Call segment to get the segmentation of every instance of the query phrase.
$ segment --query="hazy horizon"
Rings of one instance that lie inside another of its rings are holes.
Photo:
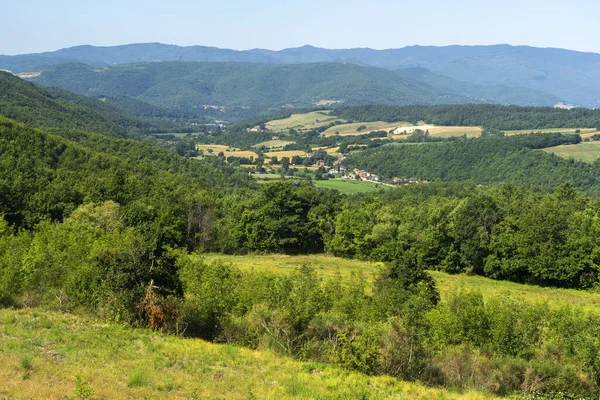
[[[73,0],[57,1],[50,6],[39,0],[24,0],[18,3],[8,3],[4,7],[9,18],[0,25],[0,35],[12,40],[0,42],[0,54],[11,55],[44,52],[82,45],[105,46],[155,42],[183,46],[198,45],[239,50],[259,48],[273,50],[298,47],[308,44],[317,47],[331,49],[359,48],[386,49],[412,46],[485,45],[506,44],[600,53],[600,44],[596,39],[600,32],[595,17],[600,14],[600,4],[590,0],[581,0],[573,7],[566,7],[564,2],[535,0],[518,1],[509,0],[500,4],[483,4],[475,0],[458,0],[451,4],[439,1],[419,3],[385,0],[376,0],[366,3],[358,0],[320,2],[309,0],[301,2],[285,1],[274,3],[264,0],[248,3],[237,0],[227,0],[214,4],[204,4],[187,0],[174,0],[170,2],[131,0],[125,4],[112,0],[100,3],[86,4]]]
[[[203,47],[216,48],[225,50],[244,51],[256,50],[279,51],[287,49],[300,48],[307,46],[328,50],[343,50],[358,49],[362,48],[376,50],[392,50],[410,47],[432,47],[439,48],[455,46],[462,47],[508,46],[515,47],[527,47],[547,49],[555,49],[587,53],[600,54],[600,51],[585,51],[566,48],[547,46],[533,46],[529,44],[496,43],[484,44],[466,44],[456,43],[444,45],[413,44],[399,47],[391,48],[359,47],[340,47],[338,48],[317,46],[309,43],[297,46],[280,48],[275,49],[258,46],[259,47],[241,48],[240,49],[199,44],[182,45],[174,43],[152,42],[137,42],[133,43],[125,43],[110,45],[99,45],[86,43],[63,47],[50,49],[37,52],[8,54],[0,53],[0,55],[15,56],[31,54],[50,53],[65,49],[89,46],[99,48],[122,47],[126,46],[150,44],[156,44],[169,46],[186,47]]]

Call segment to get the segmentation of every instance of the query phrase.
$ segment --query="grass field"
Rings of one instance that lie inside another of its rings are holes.
[[[551,133],[558,132],[568,134],[575,134],[576,128],[549,128],[545,129],[536,129],[516,130],[512,130],[504,131],[505,135],[527,134],[533,132],[538,133]],[[595,132],[598,130],[591,128],[583,128],[585,129],[580,129],[580,133],[582,137],[586,134]]]
[[[348,194],[365,193],[369,192],[389,189],[390,187],[385,185],[353,180],[333,179],[320,181],[315,180],[314,183],[318,187],[337,190],[341,193]]]
[[[586,310],[600,314],[600,298],[599,294],[579,290],[547,288],[504,281],[498,281],[477,276],[469,276],[464,274],[452,275],[435,271],[431,271],[441,293],[442,299],[452,293],[462,289],[480,291],[485,297],[502,297],[509,296],[533,302],[547,302],[550,306],[559,307],[566,305],[579,306]],[[286,273],[301,265],[306,264],[314,266],[325,278],[333,278],[339,273],[343,279],[348,279],[352,273],[363,274],[368,281],[372,281],[372,277],[382,265],[381,263],[344,259],[322,254],[318,255],[295,256],[277,255],[259,255],[233,256],[217,254],[207,254],[202,256],[208,261],[219,259],[229,262],[244,270],[257,270]]]
[[[198,340],[166,335],[149,330],[134,329],[121,325],[103,323],[86,318],[34,309],[12,310],[0,310],[0,399],[246,399],[472,399],[484,399],[490,396],[472,392],[461,394],[404,382],[388,377],[373,377],[341,370],[329,365],[301,362],[267,351],[257,351],[226,345],[217,345]]]
[[[480,127],[470,126],[435,126],[428,129],[431,136],[438,137],[450,137],[461,136],[465,135],[469,138],[478,137],[481,135],[482,130]]]
[[[544,149],[542,150],[564,158],[574,158],[574,159],[592,163],[600,157],[600,141],[592,141],[588,142],[583,142],[573,145],[562,145]]]
[[[307,130],[327,125],[332,122],[337,120],[344,121],[338,117],[334,116],[323,115],[328,111],[317,111],[303,114],[292,114],[289,118],[270,121],[266,124],[266,128],[277,132],[286,132],[290,129],[301,130]]]
[[[266,148],[273,149],[280,149],[287,145],[287,144],[291,144],[295,143],[294,141],[276,140],[270,140],[268,141],[262,142],[255,145],[252,147],[258,147],[265,146]]]
[[[254,158],[258,157],[256,153],[251,151],[240,151],[242,150],[232,148],[228,146],[222,145],[207,145],[197,144],[196,148],[203,151],[205,155],[211,154],[216,155],[223,152],[226,157],[232,156],[237,157],[247,157],[245,158],[254,157]],[[212,149],[212,153],[208,152]]]
[[[292,158],[293,156],[297,156],[304,157],[306,153],[305,151],[299,150],[293,150],[289,151],[277,151],[263,153],[267,156],[270,157],[276,156],[279,160],[283,157],[287,157]]]
[[[340,136],[361,135],[367,134],[373,131],[385,130],[386,131],[394,130],[402,126],[408,126],[411,124],[403,123],[390,123],[379,121],[374,122],[364,122],[345,124],[335,126],[328,129],[323,132],[323,135],[328,136],[334,136],[338,131]],[[366,126],[367,128],[357,132],[357,129],[362,126]]]

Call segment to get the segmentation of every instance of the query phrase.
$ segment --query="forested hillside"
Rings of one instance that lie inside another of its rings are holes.
[[[538,48],[526,46],[495,45],[489,46],[413,46],[397,49],[376,50],[367,48],[349,49],[326,49],[306,46],[275,51],[260,49],[241,51],[202,46],[183,47],[156,43],[145,43],[108,47],[80,46],[46,53],[15,56],[0,56],[0,67],[18,72],[42,66],[75,62],[96,65],[105,65],[173,61],[200,62],[243,62],[269,64],[328,63],[349,63],[395,70],[416,67],[430,71],[454,82],[468,82],[462,91],[463,95],[471,93],[480,98],[495,93],[503,97],[503,102],[497,96],[495,102],[530,105],[552,105],[538,100],[559,99],[587,107],[598,107],[600,98],[600,84],[598,77],[600,58],[599,54],[552,48]],[[487,88],[483,92],[479,89],[473,92],[472,85]],[[500,93],[507,88],[510,93]],[[527,97],[516,96],[517,92]],[[430,84],[439,79],[434,77]],[[512,97],[515,101],[507,101]]]
[[[390,179],[394,177],[405,178],[415,178],[432,181],[469,181],[479,184],[487,184],[505,182],[528,188],[549,191],[560,184],[570,182],[579,190],[594,195],[600,194],[600,182],[596,165],[568,160],[536,150],[558,144],[577,143],[582,139],[576,135],[546,134],[532,134],[509,137],[492,137],[477,139],[467,139],[445,143],[415,145],[388,145],[366,150],[352,155],[346,161],[350,168],[358,167]]]
[[[545,107],[525,107],[494,105],[454,105],[416,106],[367,105],[336,108],[335,114],[341,118],[358,121],[378,121],[395,122],[406,121],[416,124],[420,121],[437,125],[464,126],[479,126],[499,130],[529,130],[534,131],[545,128],[600,128],[600,109],[576,109],[568,110]]]

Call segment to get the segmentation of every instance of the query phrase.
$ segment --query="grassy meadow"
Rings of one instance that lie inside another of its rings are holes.
[[[542,150],[564,158],[573,158],[573,159],[591,163],[596,161],[600,156],[600,141],[590,141],[588,142],[583,142],[573,145],[561,145],[544,149]]]
[[[271,140],[259,143],[251,147],[258,148],[263,146],[272,150],[281,149],[286,146],[286,145],[295,143],[294,141],[290,141],[282,140],[276,139],[278,140]]]
[[[389,186],[367,182],[353,180],[333,179],[328,180],[315,180],[314,183],[318,187],[337,190],[341,193],[347,194],[364,193],[381,190],[385,190],[390,188]]]
[[[288,118],[269,121],[266,125],[266,128],[277,132],[286,132],[290,129],[301,130],[308,130],[327,125],[335,120],[344,121],[338,117],[326,115],[328,111],[315,111],[310,113],[298,114],[293,114]]]
[[[247,157],[245,158],[253,157],[257,157],[257,153],[250,151],[243,151],[239,149],[232,148],[228,146],[211,144],[212,145],[198,144],[196,146],[197,150],[202,150],[204,153],[204,155],[217,155],[222,151],[226,157],[232,156],[237,157]]]
[[[534,129],[514,130],[510,130],[504,131],[505,135],[509,136],[511,135],[535,133],[553,133],[555,132],[567,134],[575,134],[577,129],[578,128],[546,128],[544,129]],[[580,134],[584,137],[588,134],[597,132],[597,130],[593,128],[584,128],[580,130]]]
[[[199,340],[166,335],[146,329],[136,329],[112,323],[103,323],[82,317],[36,309],[10,310],[0,310],[0,399],[274,399],[486,399],[488,395],[472,392],[461,394],[405,382],[389,377],[374,377],[342,370],[329,365],[296,361],[269,351],[257,351],[226,345],[218,345]]]
[[[550,288],[515,283],[507,281],[499,281],[477,276],[471,276],[464,274],[452,275],[436,271],[430,271],[443,298],[459,290],[472,290],[479,291],[487,298],[509,296],[532,302],[546,302],[552,307],[560,307],[565,305],[578,306],[586,310],[600,314],[600,296],[596,293],[579,290]],[[243,270],[249,270],[266,271],[274,273],[287,273],[304,264],[311,265],[326,279],[333,278],[339,276],[343,279],[350,279],[353,274],[361,274],[371,283],[373,276],[382,265],[382,263],[345,259],[323,254],[311,255],[292,256],[275,254],[271,255],[253,255],[235,256],[211,253],[202,256],[207,261],[218,259],[229,262]]]
[[[379,121],[373,122],[363,122],[344,124],[335,126],[328,129],[323,132],[323,135],[327,136],[331,136],[336,135],[336,131],[341,136],[360,135],[367,134],[373,131],[385,130],[386,131],[395,130],[402,127],[411,125],[407,123],[390,123]],[[366,126],[366,128],[359,131],[356,130],[362,126]]]

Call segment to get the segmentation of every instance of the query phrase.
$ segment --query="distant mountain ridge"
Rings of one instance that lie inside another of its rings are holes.
[[[440,76],[423,69],[390,70],[347,63],[273,64],[232,62],[154,62],[107,66],[92,66],[85,64],[63,64],[40,68],[36,74],[27,74],[29,80],[44,86],[57,86],[77,93],[95,97],[114,96],[128,96],[157,106],[186,111],[198,111],[204,108],[253,108],[256,114],[288,107],[313,107],[317,105],[337,102],[345,104],[394,104],[398,105],[421,104],[497,103],[527,105],[552,105],[559,101],[557,97],[533,90],[483,86],[457,81],[451,78]]]
[[[146,62],[180,61],[199,62],[246,62],[266,64],[291,64],[325,62],[342,62],[367,66],[373,66],[393,70],[411,67],[425,68],[435,73],[473,84],[525,88],[547,93],[568,102],[588,107],[600,107],[600,54],[550,48],[538,48],[526,46],[495,45],[489,46],[413,46],[397,49],[377,50],[366,48],[344,49],[325,49],[309,46],[285,49],[279,51],[256,49],[242,51],[203,46],[191,46],[185,47],[155,43],[145,43],[109,47],[79,46],[43,53],[12,56],[0,56],[0,68],[20,72],[45,65],[52,65],[70,62],[79,62],[94,65],[110,65]]]

